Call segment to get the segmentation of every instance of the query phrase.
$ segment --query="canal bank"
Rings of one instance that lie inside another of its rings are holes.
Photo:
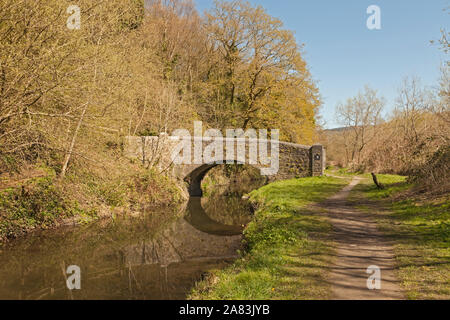
[[[103,219],[113,219],[118,216],[135,216],[147,208],[165,206],[173,206],[180,205],[187,201],[188,195],[178,181],[169,178],[151,169],[146,169],[137,164],[117,162],[114,169],[95,172],[78,167],[76,173],[67,175],[64,180],[60,178],[55,170],[45,165],[25,169],[16,174],[0,174],[0,244],[26,235],[41,230],[55,229],[63,226],[84,224]]]

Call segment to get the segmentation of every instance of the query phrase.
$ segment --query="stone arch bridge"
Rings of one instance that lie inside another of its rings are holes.
[[[190,196],[202,196],[201,181],[209,170],[218,165],[226,163],[237,163],[250,165],[259,169],[268,177],[268,181],[272,181],[311,176],[320,176],[324,174],[325,160],[325,150],[322,145],[306,146],[282,141],[241,138],[180,137],[169,136],[165,133],[158,136],[128,136],[125,141],[124,152],[126,157],[136,159],[146,166],[156,166],[161,170],[187,183],[187,189]],[[195,158],[195,152],[205,152],[214,139],[219,139],[219,146],[223,151],[212,161],[199,157]],[[267,162],[256,161],[249,156],[255,146],[261,151],[265,142],[269,154],[268,159],[272,160],[273,151],[277,150],[277,161]],[[182,153],[186,152],[192,156],[190,161],[183,163],[177,163],[172,155],[180,150],[180,143],[185,143],[186,149]],[[229,156],[230,152],[235,155],[240,153],[241,159]],[[277,164],[275,171],[270,168],[273,163]],[[245,155],[241,154],[245,149]]]

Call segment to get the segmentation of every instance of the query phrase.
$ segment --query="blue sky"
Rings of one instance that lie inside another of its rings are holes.
[[[442,10],[450,5],[450,0],[309,0],[249,0],[254,5],[262,5],[269,14],[282,20],[286,28],[294,31],[298,42],[304,44],[304,55],[313,77],[317,81],[323,102],[321,114],[326,122],[326,127],[331,128],[339,126],[334,122],[335,108],[336,104],[354,95],[367,84],[378,91],[387,100],[386,113],[393,108],[398,88],[405,76],[418,76],[426,86],[436,86],[439,76],[440,63],[445,60],[444,54],[438,49],[437,45],[431,45],[430,40],[440,38],[440,28],[450,29],[450,14]],[[369,30],[366,26],[366,21],[369,16],[365,11],[369,5],[378,5],[381,10],[381,30]],[[195,0],[198,9],[201,13],[213,5],[213,0]]]

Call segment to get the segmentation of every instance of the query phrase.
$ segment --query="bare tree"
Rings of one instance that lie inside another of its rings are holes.
[[[346,127],[344,131],[345,137],[345,145],[348,156],[347,160],[351,165],[361,164],[361,156],[364,149],[376,136],[376,126],[382,122],[381,114],[384,104],[384,99],[377,96],[377,92],[366,85],[364,92],[357,93],[358,95],[347,100],[346,104],[339,104],[336,109],[337,117],[342,125]]]

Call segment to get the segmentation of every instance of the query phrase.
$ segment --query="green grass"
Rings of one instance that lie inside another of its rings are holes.
[[[378,181],[386,188],[382,189],[379,189],[375,187],[370,180],[369,186],[365,185],[365,192],[368,198],[373,199],[380,199],[387,198],[400,192],[408,189],[413,186],[406,182],[407,178],[408,177],[396,175],[382,174],[377,174]]]
[[[379,219],[380,227],[395,244],[394,248],[398,267],[397,274],[408,299],[450,299],[450,201],[448,195],[439,198],[427,196],[420,197],[411,193],[407,196],[396,199],[391,198],[413,187],[406,182],[405,177],[390,175],[378,175],[380,182],[385,185],[385,190],[377,190],[370,181],[363,183],[357,190],[365,196],[388,210],[373,210],[379,212]]]
[[[332,166],[328,166],[325,170],[325,174],[328,174],[336,176],[345,177],[365,176],[366,177],[370,176],[370,174],[369,173],[355,172],[347,168],[339,168]]]
[[[329,177],[315,177],[276,182],[263,187],[250,193],[250,198],[259,208],[255,214],[253,221],[249,224],[244,232],[245,253],[231,266],[224,270],[213,271],[208,278],[198,283],[190,295],[190,299],[223,299],[227,300],[242,299],[323,299],[329,296],[329,288],[326,280],[327,268],[331,263],[332,244],[328,237],[331,231],[331,226],[324,218],[314,214],[312,208],[305,208],[311,204],[323,200],[338,191],[346,184],[346,180]]]

